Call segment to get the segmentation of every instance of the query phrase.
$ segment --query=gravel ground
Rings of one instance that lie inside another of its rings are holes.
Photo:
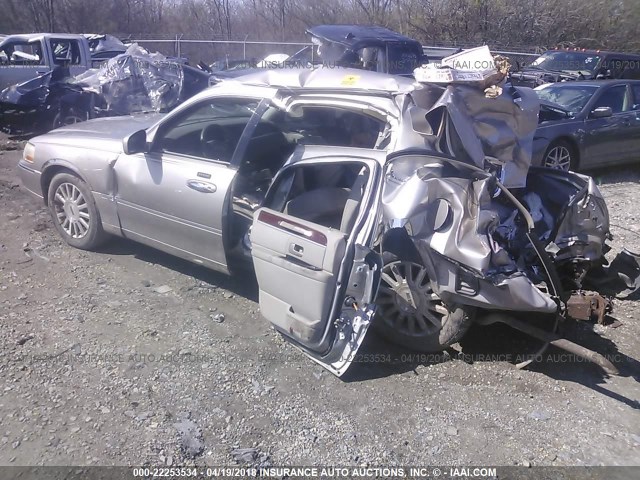
[[[214,465],[248,463],[256,465],[405,465],[483,464],[506,465],[640,465],[639,365],[640,315],[636,301],[615,301],[615,315],[623,324],[617,328],[581,325],[574,333],[579,342],[615,359],[623,374],[608,379],[589,363],[561,361],[560,351],[550,351],[547,359],[522,372],[506,359],[519,337],[504,327],[471,330],[463,344],[463,350],[486,356],[472,363],[440,356],[421,362],[404,362],[406,354],[371,335],[365,347],[367,353],[383,353],[388,361],[354,365],[346,379],[337,379],[280,339],[259,316],[255,280],[248,275],[229,278],[128,241],[116,240],[99,252],[84,252],[65,245],[54,231],[46,208],[20,188],[16,168],[20,152],[0,150],[0,465]],[[627,169],[597,174],[611,211],[614,254],[623,246],[640,251],[640,169]]]

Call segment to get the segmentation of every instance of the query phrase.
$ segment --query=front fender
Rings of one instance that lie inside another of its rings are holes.
[[[54,175],[62,171],[70,171],[84,181],[88,185],[91,190],[93,190],[91,183],[80,171],[78,168],[71,163],[63,159],[54,159],[49,160],[44,163],[41,172],[40,182],[41,184],[41,189],[45,204],[46,206],[48,202],[47,194],[49,185]]]

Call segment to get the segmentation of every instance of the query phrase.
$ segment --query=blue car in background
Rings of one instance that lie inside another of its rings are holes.
[[[535,89],[541,101],[539,126],[534,137],[533,164],[565,170],[582,170],[613,165],[638,163],[640,158],[640,80],[592,80],[588,81],[573,81],[545,84]]]

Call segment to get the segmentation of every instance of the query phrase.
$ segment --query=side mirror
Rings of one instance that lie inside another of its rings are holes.
[[[612,116],[613,113],[611,107],[598,107],[591,112],[590,117],[593,118],[603,118]]]
[[[144,153],[148,151],[147,138],[146,134],[146,130],[140,130],[133,133],[126,137],[123,141],[123,150],[125,154],[130,155],[138,153]]]

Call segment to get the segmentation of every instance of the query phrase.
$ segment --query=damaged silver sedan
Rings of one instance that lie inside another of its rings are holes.
[[[511,88],[490,97],[474,86],[423,84],[407,79],[348,69],[319,69],[312,71],[263,72],[211,87],[165,116],[100,119],[59,129],[31,140],[19,165],[23,184],[47,203],[59,233],[70,245],[90,250],[113,235],[129,238],[217,270],[229,272],[242,262],[253,262],[259,286],[261,314],[300,349],[338,376],[350,365],[371,323],[394,342],[423,351],[440,351],[460,340],[471,323],[505,322],[543,340],[588,357],[610,371],[616,370],[605,359],[527,321],[527,314],[544,314],[562,320],[571,293],[582,289],[582,280],[592,266],[601,265],[609,229],[606,205],[591,178],[568,172],[529,168],[539,105],[533,90]]]

